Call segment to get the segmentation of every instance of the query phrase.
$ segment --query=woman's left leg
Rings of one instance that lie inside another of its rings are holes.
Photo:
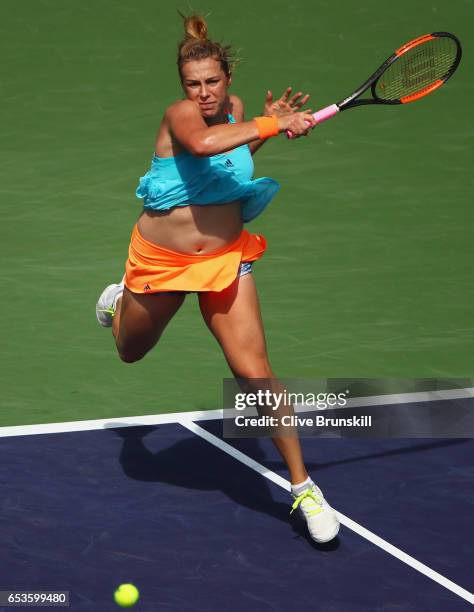
[[[254,280],[251,273],[236,279],[232,285],[220,292],[206,292],[199,294],[200,309],[207,325],[220,344],[230,368],[237,379],[275,379],[268,357],[259,302]],[[308,476],[303,460],[299,439],[295,436],[276,437],[272,439],[288,467],[292,484],[300,483],[306,480]]]
[[[273,390],[283,390],[276,379],[269,363],[259,303],[254,280],[251,273],[238,278],[226,289],[220,292],[204,292],[199,295],[200,308],[206,323],[222,348],[228,363],[234,375],[238,378],[249,382],[248,386],[252,389],[252,379],[274,379],[269,383]],[[288,466],[292,485],[293,509],[298,508],[305,519],[311,536],[318,543],[328,542],[336,536],[339,530],[339,521],[336,514],[324,498],[321,491],[308,476],[303,460],[298,435],[294,434],[271,438]],[[292,406],[284,408],[292,412]]]

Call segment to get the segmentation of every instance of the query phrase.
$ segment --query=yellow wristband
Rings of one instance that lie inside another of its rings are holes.
[[[266,139],[270,137],[275,136],[279,134],[279,129],[278,120],[277,116],[273,115],[269,117],[255,117],[254,120],[257,124],[260,139]]]

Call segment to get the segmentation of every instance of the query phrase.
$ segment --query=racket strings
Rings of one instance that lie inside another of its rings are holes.
[[[413,48],[402,55],[389,66],[376,83],[375,92],[378,97],[384,100],[399,100],[404,97],[414,94],[429,86],[446,75],[455,62],[457,51],[457,44],[449,37],[437,37]]]

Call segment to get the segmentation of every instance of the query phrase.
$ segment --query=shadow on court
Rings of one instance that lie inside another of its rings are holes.
[[[423,453],[427,451],[433,451],[452,446],[469,443],[472,442],[468,439],[457,439],[455,440],[448,440],[419,444],[404,448],[394,449],[368,454],[337,460],[325,462],[319,462],[307,461],[306,465],[308,469],[315,469],[320,470],[334,466],[349,464],[366,460],[381,458],[394,457],[414,453]],[[268,461],[267,459],[266,464],[269,468],[276,469],[281,469],[284,465],[282,461]]]
[[[144,482],[161,482],[188,489],[214,491],[220,491],[236,504],[291,525],[296,537],[303,537],[315,550],[326,551],[336,550],[339,546],[339,537],[326,544],[319,544],[313,541],[309,535],[304,521],[296,514],[290,517],[291,501],[289,495],[287,504],[274,500],[265,479],[258,474],[249,469],[237,472],[235,459],[210,444],[203,444],[203,441],[195,436],[181,440],[166,448],[153,452],[143,443],[146,436],[158,428],[154,426],[142,426],[120,427],[106,426],[105,429],[118,435],[123,441],[119,459],[124,472],[129,478]],[[265,457],[257,439],[246,439],[240,450],[260,462],[265,462]]]

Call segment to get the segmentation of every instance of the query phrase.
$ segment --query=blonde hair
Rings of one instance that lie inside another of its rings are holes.
[[[179,43],[177,61],[179,73],[182,79],[182,68],[183,64],[189,61],[211,58],[215,59],[220,62],[221,67],[228,78],[231,75],[234,64],[234,60],[232,56],[232,50],[230,45],[222,45],[209,39],[208,36],[208,29],[206,21],[201,15],[194,15],[187,17],[178,11],[184,21],[185,38]]]

